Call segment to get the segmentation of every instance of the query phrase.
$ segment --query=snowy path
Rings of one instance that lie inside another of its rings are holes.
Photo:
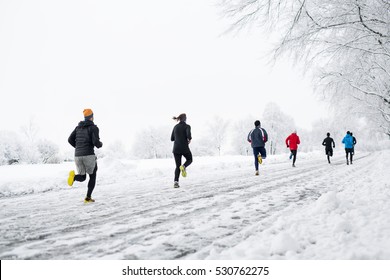
[[[261,168],[261,176],[253,176],[253,167],[248,165],[243,168],[220,170],[201,170],[189,168],[189,177],[181,180],[182,188],[176,189],[167,186],[167,175],[151,178],[146,180],[134,178],[128,173],[111,184],[107,177],[99,178],[95,193],[96,203],[92,205],[83,205],[82,200],[86,190],[85,183],[68,189],[64,187],[46,192],[0,198],[2,209],[0,217],[1,230],[0,259],[175,259],[179,258],[200,259],[211,257],[217,253],[235,246],[247,238],[266,230],[288,211],[298,211],[301,206],[311,203],[328,191],[342,188],[372,169],[378,154],[357,156],[353,166],[346,166],[342,156],[335,157],[333,165],[328,165],[324,156],[308,160],[298,159],[296,168],[291,167],[291,162],[264,164]]]

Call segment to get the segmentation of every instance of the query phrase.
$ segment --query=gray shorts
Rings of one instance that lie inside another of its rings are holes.
[[[83,175],[84,175],[87,173],[92,175],[96,165],[96,156],[94,155],[89,155],[87,156],[76,156],[75,158],[75,162],[78,173],[78,174]]]

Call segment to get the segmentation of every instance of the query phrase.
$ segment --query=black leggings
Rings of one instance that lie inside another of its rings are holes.
[[[96,176],[97,170],[98,168],[96,163],[94,170],[92,174],[89,174],[89,178],[87,196],[89,198],[91,198],[92,193],[94,189],[96,182]],[[74,180],[77,181],[82,182],[86,180],[86,174],[82,175],[75,175],[75,176]]]
[[[350,161],[352,164],[353,156],[353,149],[351,148],[345,148],[346,154],[346,159],[348,164],[348,153],[350,156]]]
[[[291,154],[293,155],[293,163],[294,165],[296,161],[297,151],[298,150],[291,150]]]
[[[182,156],[184,156],[186,160],[184,164],[183,165],[186,169],[192,162],[192,154],[190,151],[189,153],[183,154],[178,154],[174,153],[174,155],[176,166],[175,172],[174,181],[177,182],[179,181],[180,169],[181,164],[182,160]]]

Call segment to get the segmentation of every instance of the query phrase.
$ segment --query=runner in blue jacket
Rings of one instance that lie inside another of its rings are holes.
[[[353,156],[353,138],[350,132],[351,131],[347,131],[347,133],[345,137],[343,138],[342,142],[345,146],[346,156],[347,165],[352,164]],[[348,157],[348,153],[350,156],[350,162],[348,158]]]

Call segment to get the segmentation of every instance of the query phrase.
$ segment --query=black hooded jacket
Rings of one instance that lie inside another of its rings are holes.
[[[171,137],[171,141],[174,141],[173,152],[173,153],[178,154],[185,154],[190,153],[189,145],[189,141],[192,139],[191,132],[191,127],[183,121],[180,121],[173,129]]]
[[[100,142],[99,134],[99,130],[97,126],[90,120],[81,121],[68,138],[68,142],[75,148],[75,156],[81,156],[94,155],[94,147],[98,148],[102,147],[102,142]]]
[[[332,138],[328,136],[328,137],[324,139],[322,145],[325,146],[326,150],[332,150],[332,145],[334,149],[335,147],[335,143],[333,139],[334,138]]]

